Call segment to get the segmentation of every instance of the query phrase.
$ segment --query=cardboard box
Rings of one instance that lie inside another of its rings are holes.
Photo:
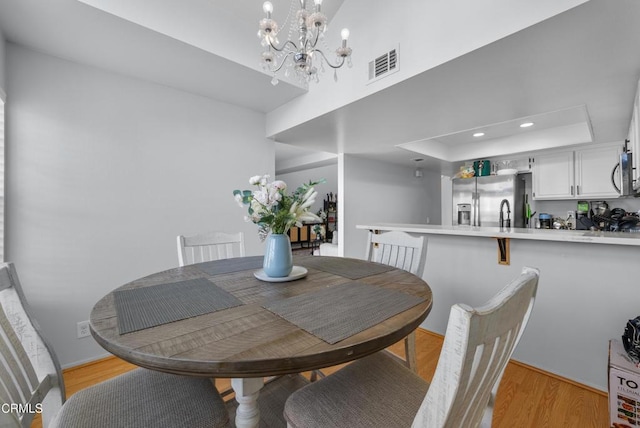
[[[609,363],[608,372],[610,428],[640,428],[640,368],[636,366],[628,356],[621,341],[617,340],[610,340],[609,349]]]

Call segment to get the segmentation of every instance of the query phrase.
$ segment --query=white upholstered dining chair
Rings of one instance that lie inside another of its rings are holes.
[[[385,353],[379,352],[352,363],[335,373],[294,392],[286,401],[284,415],[289,428],[329,428],[333,427],[370,428],[376,427],[469,428],[491,426],[493,405],[498,387],[505,368],[527,324],[535,301],[539,272],[533,268],[524,268],[519,276],[482,306],[475,308],[462,304],[454,305],[451,310],[443,346],[432,382],[428,383]]]
[[[379,234],[375,234],[369,231],[365,260],[381,263],[405,270],[422,278],[426,262],[426,257],[427,241],[424,235],[417,237],[412,236],[405,232],[399,231],[392,231]],[[404,361],[405,365],[415,372],[417,371],[416,362],[416,336],[415,332],[411,332],[404,340],[405,350],[405,357]]]
[[[4,262],[0,267],[0,401],[3,410],[0,414],[0,427],[30,427],[35,413],[41,413],[43,428],[63,428],[88,427],[97,428],[128,427],[226,427],[229,422],[229,416],[221,397],[209,379],[173,375],[140,368],[79,391],[65,401],[65,386],[59,363],[53,349],[45,340],[26,300],[13,264]]]
[[[242,232],[234,233],[230,233],[214,231],[204,233],[191,236],[178,235],[177,240],[177,245],[179,262],[179,266],[203,262],[236,257],[245,257],[244,235]]]

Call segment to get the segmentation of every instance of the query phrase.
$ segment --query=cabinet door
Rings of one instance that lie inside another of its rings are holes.
[[[576,150],[575,154],[576,168],[576,196],[579,198],[591,199],[596,198],[615,198],[620,196],[611,183],[611,174],[614,167],[619,161],[619,156],[623,147],[619,144],[607,146],[595,147]]]
[[[640,100],[640,91],[636,96],[634,106],[628,139],[630,140],[629,147],[633,156],[633,170],[634,188],[635,190],[640,183],[639,179],[640,171]]]
[[[538,155],[534,157],[532,173],[532,188],[533,198],[537,200],[552,199],[572,199],[575,197],[574,192],[574,172],[573,151],[566,151],[554,153]]]

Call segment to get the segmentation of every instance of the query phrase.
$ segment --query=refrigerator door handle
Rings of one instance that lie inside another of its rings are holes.
[[[473,226],[479,226],[479,201],[478,194],[474,192],[473,197]]]
[[[471,219],[470,224],[471,226],[475,226],[476,218],[475,196],[475,195],[476,194],[472,193],[471,200]]]

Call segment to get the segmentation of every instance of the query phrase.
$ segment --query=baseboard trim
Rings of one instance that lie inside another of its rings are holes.
[[[550,372],[544,370],[516,360],[511,359],[510,362],[521,367],[528,369],[558,380],[572,385],[596,394],[606,397],[608,397],[608,393],[599,389],[592,387],[554,373]]]
[[[84,362],[71,366],[63,368],[62,369],[63,374],[88,367],[94,365],[102,363],[111,360],[119,358],[111,354],[107,356],[91,360]]]
[[[606,397],[609,396],[607,392],[581,383],[571,379],[562,376],[516,360],[512,359],[511,358],[510,363],[536,372],[549,377],[572,385],[590,392],[596,394]],[[422,327],[418,327],[421,333],[436,337],[444,340],[444,336],[440,334],[433,332]]]

